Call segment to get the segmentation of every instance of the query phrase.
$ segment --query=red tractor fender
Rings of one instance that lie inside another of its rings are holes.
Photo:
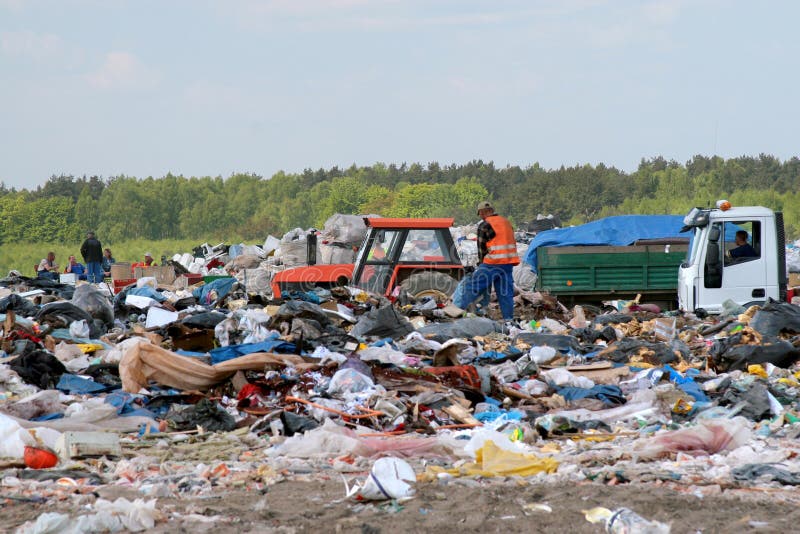
[[[319,284],[347,284],[352,279],[354,264],[321,264],[319,265],[299,267],[289,269],[276,273],[273,278],[271,283],[274,299],[281,298],[281,285],[310,283]]]

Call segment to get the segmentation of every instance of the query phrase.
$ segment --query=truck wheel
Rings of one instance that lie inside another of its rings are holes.
[[[431,296],[441,302],[447,300],[454,292],[459,282],[451,276],[442,272],[434,271],[426,271],[413,274],[401,283],[400,287],[406,291],[411,296],[417,299],[427,296]]]

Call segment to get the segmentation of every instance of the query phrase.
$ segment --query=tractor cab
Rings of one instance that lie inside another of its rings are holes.
[[[313,265],[287,270],[276,274],[273,280],[273,291],[275,298],[286,297],[283,293],[289,290],[306,291],[315,287],[326,287],[349,285],[392,298],[397,296],[398,288],[403,288],[411,295],[418,298],[429,294],[442,301],[451,295],[463,273],[463,268],[449,229],[453,223],[453,218],[365,218],[367,233],[357,255],[355,264],[331,265]]]

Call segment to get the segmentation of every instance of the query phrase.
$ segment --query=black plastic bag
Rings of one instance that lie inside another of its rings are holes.
[[[582,346],[577,337],[569,335],[550,334],[523,332],[516,336],[514,340],[514,344],[520,341],[532,346],[549,346],[561,352],[584,353],[590,348]]]
[[[414,331],[414,327],[410,323],[406,317],[398,313],[394,306],[390,304],[383,307],[371,310],[359,318],[358,322],[353,328],[350,333],[352,336],[361,338],[369,336],[375,336],[381,338],[389,337],[396,339],[403,337]]]
[[[625,314],[619,313],[609,313],[607,314],[599,315],[594,318],[593,321],[594,324],[604,325],[611,324],[629,323],[633,320],[633,316]]]
[[[68,328],[73,321],[85,320],[90,327],[90,336],[94,339],[99,338],[104,332],[94,323],[91,315],[77,306],[70,302],[62,301],[47,304],[40,309],[35,318],[38,322],[50,325],[53,328]]]
[[[660,342],[649,342],[635,338],[624,338],[610,345],[600,353],[602,356],[618,363],[627,363],[633,356],[645,353],[654,352],[653,356],[644,360],[653,365],[670,364],[678,359],[675,353],[676,348],[680,351],[681,347],[674,347],[668,344]]]
[[[764,384],[755,381],[746,391],[740,391],[733,387],[727,389],[719,400],[720,406],[733,406],[744,402],[744,406],[738,414],[757,422],[770,417],[771,415],[770,401],[768,395],[768,391]]]
[[[766,336],[776,336],[782,332],[793,333],[800,333],[800,307],[791,304],[786,302],[781,302],[770,299],[766,305],[760,310],[756,312],[750,322],[750,327],[762,334]]]
[[[303,433],[316,428],[320,425],[316,421],[310,418],[298,415],[291,412],[283,411],[280,415],[280,419],[284,427],[284,432],[286,436],[290,437],[297,433]]]
[[[35,315],[40,308],[28,300],[19,296],[18,294],[12,294],[0,300],[0,312],[12,311],[17,314],[26,317],[31,317]]]
[[[35,385],[41,389],[54,389],[61,377],[66,371],[64,365],[53,355],[48,352],[40,350],[36,350],[21,355],[10,362],[9,367],[16,372],[26,383]]]
[[[233,431],[236,427],[236,423],[233,417],[226,411],[215,403],[205,398],[194,405],[186,407],[173,407],[165,417],[169,422],[171,427],[178,431],[192,430],[199,426],[208,431]]]
[[[327,325],[330,321],[327,315],[319,305],[313,303],[297,300],[292,300],[283,303],[270,321],[270,328],[274,328],[284,321],[291,321],[291,319],[298,318],[312,319],[318,322],[323,326]]]
[[[740,482],[745,481],[752,482],[765,477],[785,485],[800,485],[800,473],[793,473],[770,464],[748,464],[735,468],[731,472],[733,479]]]
[[[216,311],[211,311],[209,312],[204,312],[188,316],[181,321],[182,324],[192,328],[209,329],[213,329],[219,323],[224,320],[227,316],[223,313]]]
[[[781,368],[788,368],[800,358],[800,351],[787,341],[775,338],[763,337],[761,345],[739,344],[742,337],[740,333],[728,338],[715,341],[708,353],[720,371],[746,370],[748,365],[770,363]]]

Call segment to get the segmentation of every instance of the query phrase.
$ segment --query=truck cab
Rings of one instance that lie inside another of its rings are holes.
[[[684,230],[693,232],[686,260],[679,268],[678,297],[680,310],[691,312],[702,310],[714,314],[720,313],[727,299],[745,307],[765,303],[767,299],[786,300],[785,238],[782,213],[758,206],[732,207],[728,201],[719,201],[714,209],[693,208],[684,219]]]

